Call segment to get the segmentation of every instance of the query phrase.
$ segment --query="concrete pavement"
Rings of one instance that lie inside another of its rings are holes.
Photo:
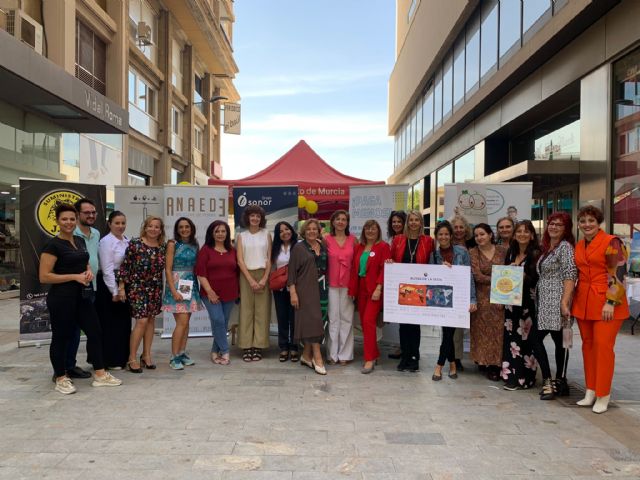
[[[87,380],[77,380],[78,393],[64,397],[53,390],[47,346],[17,349],[18,300],[0,300],[0,478],[97,479],[306,479],[362,479],[371,480],[544,478],[585,480],[606,477],[640,478],[640,375],[636,365],[640,336],[630,336],[627,324],[617,343],[618,360],[613,396],[616,405],[603,415],[556,401],[540,402],[536,391],[506,392],[477,373],[468,359],[458,380],[445,379],[437,383],[430,380],[439,339],[423,336],[421,373],[413,374],[395,372],[395,361],[386,360],[370,375],[361,375],[359,361],[345,367],[333,366],[325,378],[298,364],[278,363],[276,341],[264,360],[246,365],[234,350],[230,367],[214,365],[209,361],[210,338],[190,339],[189,350],[197,364],[182,371],[171,371],[168,365],[169,340],[154,339],[154,356],[159,369],[136,375],[126,372],[113,372],[125,381],[121,388],[92,388]],[[570,364],[570,381],[582,382],[578,330]],[[356,352],[359,357],[363,347],[357,343]],[[84,360],[84,344],[78,358]]]

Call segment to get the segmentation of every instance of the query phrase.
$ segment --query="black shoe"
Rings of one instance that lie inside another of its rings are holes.
[[[555,394],[553,388],[553,384],[550,378],[548,379],[544,379],[544,382],[542,392],[540,396],[541,401],[542,400],[551,400],[555,398]]]
[[[389,353],[388,356],[389,359],[401,359],[402,357],[402,352],[398,350],[392,353]]]
[[[504,390],[510,391],[514,391],[522,389],[522,387],[518,384],[510,383],[506,383],[503,387]]]
[[[419,364],[417,363],[411,363],[406,365],[405,370],[406,371],[413,373],[419,372]]]
[[[554,393],[558,396],[570,396],[570,389],[568,384],[566,378],[558,378],[553,381],[553,387]]]
[[[402,372],[404,372],[408,370],[407,367],[407,365],[404,359],[402,359],[398,365],[397,367],[397,371]]]
[[[76,366],[66,372],[68,377],[73,378],[82,379],[86,379],[91,377],[91,373],[89,372],[84,370],[78,366]]]
[[[464,367],[460,359],[455,359],[455,363],[456,365],[457,371],[462,372],[464,371]]]

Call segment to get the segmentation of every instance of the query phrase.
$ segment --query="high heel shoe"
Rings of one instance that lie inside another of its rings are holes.
[[[363,366],[361,369],[361,373],[364,374],[369,374],[373,372],[375,368],[375,362],[372,362],[372,363],[371,367],[367,367]]]
[[[132,373],[141,374],[143,371],[141,367],[135,368],[130,365],[136,361],[134,360],[132,360],[127,362],[126,367],[127,370]]]
[[[144,368],[152,370],[156,369],[157,367],[156,365],[152,363],[148,364],[147,363],[143,358],[142,354],[140,357],[140,364],[142,368]]]

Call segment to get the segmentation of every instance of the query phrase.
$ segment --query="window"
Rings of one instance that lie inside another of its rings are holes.
[[[551,9],[551,0],[523,0],[523,12],[522,10],[523,24],[522,30],[525,34],[545,13]]]
[[[137,186],[146,186],[150,185],[150,177],[148,176],[132,170],[128,170],[128,185]]]
[[[496,68],[498,51],[498,4],[496,0],[483,2],[481,16],[482,16],[481,25],[480,71],[480,74],[483,79],[486,75],[493,72]]]
[[[415,126],[415,106],[410,115],[409,119],[408,130],[409,142],[408,155],[414,150],[415,144],[416,135]]]
[[[153,64],[157,64],[158,27],[157,14],[146,0],[129,0],[129,30],[130,36],[134,43],[145,57],[149,59]],[[151,29],[151,34],[149,39],[143,40],[138,38],[138,27],[142,21]]]
[[[438,70],[436,74],[435,80],[434,99],[434,130],[439,126],[442,120],[442,71]]]
[[[411,0],[411,3],[408,10],[407,17],[407,23],[411,23],[410,22],[417,8],[419,1],[420,0]]]
[[[479,84],[479,67],[480,45],[480,21],[478,15],[475,15],[467,25],[466,32],[466,87],[465,91],[468,94],[476,90]]]
[[[499,4],[499,32],[500,36],[499,53],[501,59],[504,56],[513,48],[520,45],[521,25],[521,4],[520,0],[501,0]]]
[[[454,176],[455,182],[460,182],[471,181],[475,179],[475,150],[472,149],[455,160],[454,165]]]
[[[578,160],[580,157],[580,120],[578,119],[549,133],[538,137],[534,142],[535,154],[535,160]]]
[[[178,155],[182,155],[182,123],[183,113],[176,106],[172,106],[171,125],[171,147],[174,152]]]
[[[194,91],[193,95],[194,99],[194,105],[200,112],[204,113],[204,107],[203,90],[204,92],[203,78],[196,73],[194,76]]]
[[[194,128],[194,148],[200,152],[203,152],[203,131],[200,127],[196,126]],[[397,135],[396,137],[396,144],[397,142]]]
[[[443,99],[443,119],[445,119],[451,114],[452,106],[453,83],[453,79],[452,56],[450,52],[444,60],[443,69],[443,83],[442,81],[443,89],[442,97]]]
[[[437,190],[436,194],[437,198],[436,217],[438,221],[444,218],[444,195],[445,189],[444,187],[446,183],[453,183],[453,166],[450,162],[449,164],[443,167],[437,171],[436,183],[437,181]]]
[[[456,43],[454,47],[453,74],[453,103],[455,107],[461,105],[464,99],[465,83],[465,49],[464,36],[462,35],[460,39]]]
[[[170,177],[170,183],[175,185],[179,183],[181,181],[182,173],[181,171],[174,168],[171,168]]]
[[[417,120],[416,133],[416,145],[420,145],[422,141],[423,121],[423,97],[419,97],[417,104],[417,112],[416,116]]]
[[[183,88],[183,71],[182,54],[182,50],[180,44],[176,40],[172,40],[172,84],[178,91],[182,92]]]
[[[101,39],[97,37],[89,27],[77,20],[76,25],[75,73],[75,76],[95,90],[104,95],[106,92],[106,45]]]
[[[432,132],[433,128],[433,85],[428,90],[424,98],[423,111],[423,122],[422,137],[424,138]]]
[[[130,70],[129,73],[129,103],[133,104],[141,110],[154,118],[156,114],[155,101],[155,91],[141,78],[137,72]]]
[[[62,133],[62,147],[63,163],[69,166],[79,168],[80,160],[79,161],[80,153],[80,138],[79,134],[75,133]]]

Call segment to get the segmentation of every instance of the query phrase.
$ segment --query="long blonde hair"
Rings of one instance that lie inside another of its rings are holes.
[[[160,245],[164,244],[166,239],[165,236],[165,228],[164,223],[162,218],[155,216],[148,216],[143,222],[141,226],[140,234],[140,238],[145,238],[146,234],[146,230],[152,221],[157,220],[160,222],[161,233],[158,239]]]
[[[408,237],[409,233],[409,216],[413,216],[418,218],[420,222],[420,230],[419,235],[424,234],[424,219],[421,213],[417,210],[408,210],[407,213],[406,220],[404,228],[404,235]]]

